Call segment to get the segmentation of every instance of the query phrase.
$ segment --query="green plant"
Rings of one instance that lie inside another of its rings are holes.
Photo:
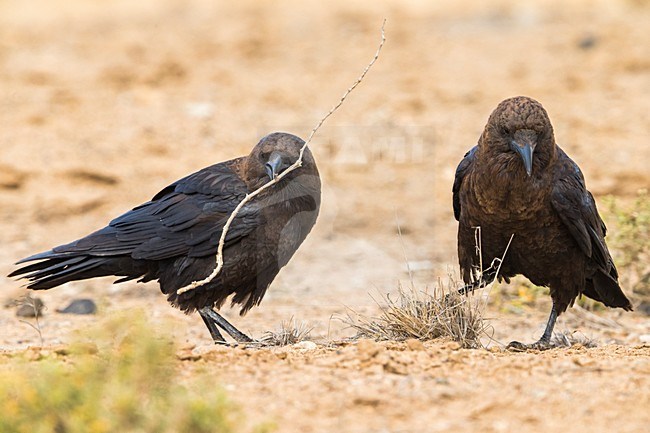
[[[646,301],[650,301],[650,195],[647,190],[640,190],[633,202],[622,205],[620,200],[610,197],[604,199],[610,218],[606,221],[610,224],[608,232],[608,242],[620,275],[621,282],[624,288],[631,292],[636,296]]]
[[[108,321],[99,333],[98,346],[78,343],[64,349],[42,351],[37,362],[33,356],[6,358],[0,364],[0,431],[22,433],[93,433],[126,432],[158,433],[187,432],[206,433],[211,432],[228,433],[234,431],[236,411],[219,387],[204,385],[208,381],[182,383],[176,373],[177,363],[174,358],[174,347],[169,340],[151,337],[155,334],[143,320],[119,317]]]

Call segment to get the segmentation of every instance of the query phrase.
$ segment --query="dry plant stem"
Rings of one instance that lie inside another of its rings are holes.
[[[29,305],[34,309],[36,326],[28,321],[24,320],[19,320],[19,321],[28,325],[34,329],[38,333],[41,347],[43,346],[44,342],[40,325],[39,318],[39,313],[38,308],[34,299],[30,298],[29,297],[29,301],[25,300],[24,302]]]
[[[280,328],[277,332],[267,331],[263,337],[258,341],[253,343],[251,346],[264,347],[280,347],[295,344],[304,341],[308,341],[310,338],[310,334],[313,328],[305,323],[296,321],[292,316],[287,322],[283,321]]]
[[[367,73],[377,60],[385,42],[385,34],[384,30],[386,21],[384,18],[381,28],[381,41],[377,50],[373,58],[350,88],[348,88],[338,102],[318,123],[312,130],[308,138],[300,150],[299,156],[297,160],[283,172],[270,181],[251,193],[247,194],[243,200],[238,205],[231,214],[225,224],[219,241],[216,258],[216,266],[212,273],[203,280],[195,281],[177,290],[177,295],[179,295],[211,282],[218,275],[222,268],[223,264],[223,248],[225,243],[225,239],[231,224],[243,206],[256,196],[280,181],[291,172],[301,166],[304,152],[316,133],[327,119],[341,106],[348,96],[363,80]]]
[[[459,342],[463,347],[481,347],[480,337],[487,334],[487,326],[483,321],[480,305],[458,295],[454,290],[455,283],[450,275],[449,282],[446,286],[440,278],[432,294],[412,288],[405,290],[399,285],[398,290],[398,296],[396,301],[386,294],[383,298],[385,306],[375,300],[381,311],[381,315],[374,317],[367,317],[349,310],[345,322],[358,331],[357,337],[373,338],[379,340],[404,340],[410,338],[425,340],[447,337]]]
[[[475,227],[475,229],[474,237],[475,237],[476,254],[478,255],[479,261],[479,268],[482,273],[483,268],[482,255],[481,232],[481,228],[482,227],[479,226]]]
[[[414,280],[413,275],[408,259],[402,235],[402,232],[397,211],[395,208],[395,216],[399,239],[408,273],[410,282],[412,287],[414,288]]]
[[[507,253],[514,237],[514,232],[511,236],[502,256],[501,256],[494,278],[490,283],[486,285],[488,296],[495,284],[498,280],[498,276],[500,272],[501,267]],[[478,243],[477,243],[479,250],[479,257],[482,258],[482,254],[480,244],[480,227],[478,227],[479,233]],[[484,302],[484,304],[482,307],[484,310],[487,306],[488,300],[486,295]],[[482,274],[480,278],[482,279]]]
[[[501,258],[495,274],[494,280],[491,282],[489,286],[492,287],[494,283],[497,279],[503,262],[511,244],[514,237],[514,233],[513,233],[510,238],[508,243]]]

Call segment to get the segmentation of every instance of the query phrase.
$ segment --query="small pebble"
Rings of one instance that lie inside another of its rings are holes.
[[[96,314],[96,304],[90,299],[78,299],[72,301],[68,306],[63,309],[58,309],[57,312],[64,314],[74,314],[79,315]]]
[[[301,342],[294,344],[293,347],[297,349],[308,350],[313,350],[317,348],[317,344],[311,341],[301,341]]]
[[[591,35],[585,35],[578,43],[579,48],[586,50],[593,48],[597,45],[598,41],[598,40],[595,36]]]

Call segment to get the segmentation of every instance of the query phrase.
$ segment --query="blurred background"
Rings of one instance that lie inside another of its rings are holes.
[[[0,275],[8,274],[17,259],[81,237],[150,197],[174,180],[213,163],[247,154],[262,136],[274,131],[291,132],[304,138],[363,70],[379,45],[381,21],[386,17],[386,42],[380,59],[357,90],[320,130],[311,145],[324,181],[324,199],[318,223],[300,250],[272,285],[262,305],[242,320],[226,309],[237,325],[255,336],[289,318],[312,321],[318,334],[345,332],[344,325],[329,319],[349,306],[361,310],[375,305],[368,295],[393,291],[399,281],[408,281],[407,261],[417,284],[424,288],[457,271],[456,225],[451,208],[451,186],[456,165],[477,140],[490,112],[505,98],[523,94],[539,100],[549,112],[559,144],[580,165],[609,225],[617,219],[611,203],[624,210],[638,201],[638,191],[650,185],[650,2],[642,0],[576,1],[342,1],[159,1],[0,0]],[[70,329],[82,327],[92,318],[56,315],[74,297],[92,297],[103,312],[143,306],[155,317],[172,322],[180,340],[210,342],[198,316],[188,318],[167,305],[156,284],[112,286],[110,278],[74,283],[39,295],[48,307],[41,322],[46,343],[65,341]],[[521,325],[522,318],[543,318],[547,312],[547,295],[525,301],[536,292],[515,287],[516,302],[504,309],[516,314],[500,317],[499,331],[513,338],[531,339],[543,324]],[[14,347],[36,341],[11,308],[0,309],[1,346]],[[0,276],[1,300],[19,298],[24,292],[17,282]],[[650,240],[636,237],[637,245],[647,246]]]

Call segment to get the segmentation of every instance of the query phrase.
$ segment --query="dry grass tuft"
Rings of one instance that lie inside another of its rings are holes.
[[[259,341],[260,345],[266,347],[281,347],[295,344],[300,342],[309,340],[313,327],[304,322],[298,322],[292,317],[287,321],[281,321],[280,329],[276,332],[270,331],[266,332]]]
[[[449,338],[459,343],[466,348],[476,348],[483,347],[481,338],[488,335],[489,326],[482,316],[485,306],[481,296],[463,296],[458,293],[458,285],[450,275],[446,284],[441,279],[431,293],[427,290],[421,291],[412,286],[405,288],[399,284],[397,298],[393,299],[388,295],[383,296],[381,302],[375,301],[382,311],[377,317],[370,317],[362,315],[350,310],[344,321],[357,331],[357,338],[369,338],[377,340],[395,340],[400,341],[409,339],[428,340],[440,338]],[[476,291],[480,294],[484,291],[480,289]]]
[[[598,341],[594,339],[590,338],[583,334],[575,331],[571,332],[557,332],[553,334],[553,338],[551,340],[551,346],[554,347],[566,347],[566,348],[578,345],[582,346],[586,348],[594,348],[598,346]]]

